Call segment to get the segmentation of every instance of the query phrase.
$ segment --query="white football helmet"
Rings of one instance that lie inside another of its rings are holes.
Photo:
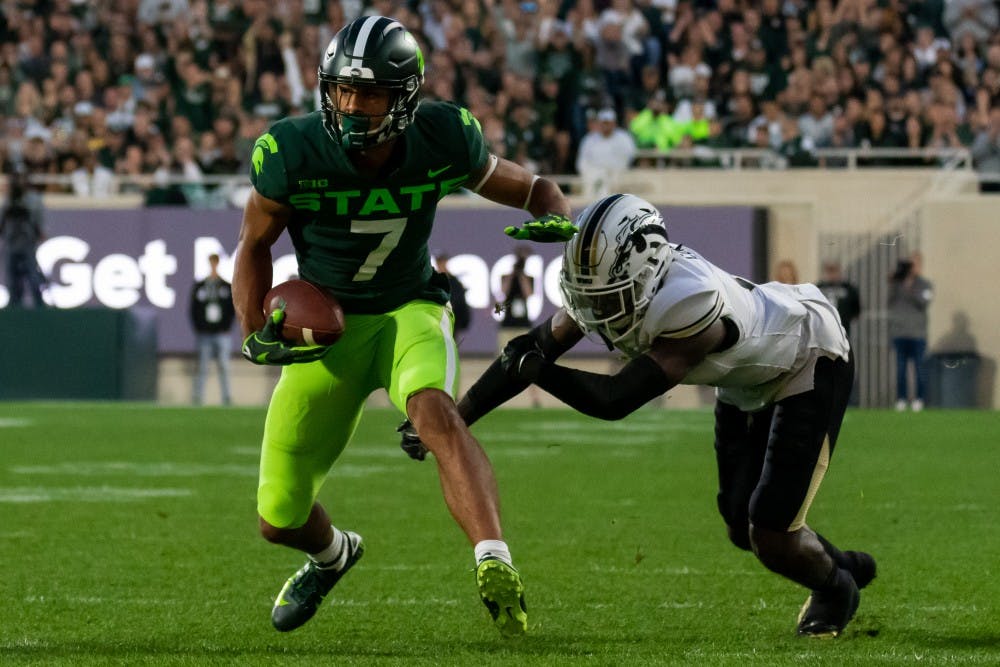
[[[597,333],[610,345],[615,345],[637,332],[647,308],[673,260],[673,253],[663,219],[655,206],[636,196],[628,194],[614,194],[599,200],[587,207],[575,220],[580,231],[566,244],[560,278],[560,286],[565,307],[570,315],[588,334]],[[627,342],[622,347],[631,347]]]

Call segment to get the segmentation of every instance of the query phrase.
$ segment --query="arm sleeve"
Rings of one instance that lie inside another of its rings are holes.
[[[530,382],[511,378],[503,371],[499,356],[468,390],[457,406],[467,425],[470,426],[483,416],[520,393],[529,386]],[[550,317],[531,330],[530,334],[536,337],[546,361],[552,362],[573,346],[565,345],[556,340],[552,334]]]
[[[466,393],[458,404],[459,412],[469,427],[483,416],[520,393],[529,386],[529,382],[511,378],[503,371],[499,356],[494,361]]]
[[[556,365],[543,366],[536,384],[580,412],[603,420],[618,420],[630,414],[652,399],[663,394],[674,386],[654,360],[645,354],[630,362],[614,376],[592,373]]]

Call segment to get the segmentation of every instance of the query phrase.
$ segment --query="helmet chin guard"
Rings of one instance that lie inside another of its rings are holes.
[[[616,194],[601,199],[587,207],[575,221],[580,230],[566,245],[560,283],[564,305],[571,317],[589,334],[597,334],[608,343],[628,353],[635,353],[635,339],[648,306],[673,260],[673,253],[663,219],[654,205],[634,195]]]

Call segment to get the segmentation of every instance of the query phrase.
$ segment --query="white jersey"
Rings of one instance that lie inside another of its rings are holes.
[[[759,410],[774,401],[812,389],[813,366],[818,357],[848,359],[849,343],[836,310],[813,284],[790,285],[774,282],[757,285],[723,271],[690,249],[672,244],[674,258],[660,288],[653,297],[641,325],[631,341],[622,341],[620,347],[633,357],[648,351],[656,338],[685,338],[698,334],[720,318],[729,319],[738,329],[738,340],[726,350],[710,354],[682,380],[682,384],[716,386],[718,399],[747,411]]]

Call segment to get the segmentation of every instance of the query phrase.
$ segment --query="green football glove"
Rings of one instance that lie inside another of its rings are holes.
[[[295,346],[290,344],[281,337],[281,330],[285,315],[283,306],[271,313],[262,329],[251,333],[243,342],[242,353],[245,358],[253,363],[261,365],[287,365],[295,363],[305,363],[315,361],[323,357],[329,350],[329,346]]]
[[[505,234],[515,239],[547,243],[554,242],[565,242],[571,239],[580,229],[567,217],[559,214],[547,214],[537,219],[526,221],[521,228],[509,226],[504,229]]]

